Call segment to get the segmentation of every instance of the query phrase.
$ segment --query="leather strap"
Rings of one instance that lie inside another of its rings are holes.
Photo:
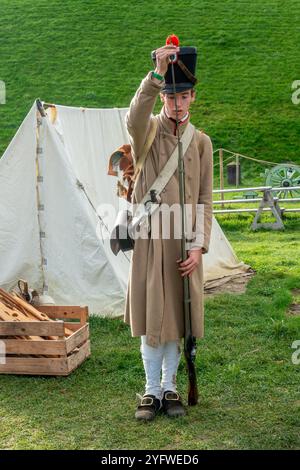
[[[194,85],[196,85],[197,81],[197,79],[190,71],[181,60],[178,60],[177,63],[178,65],[186,76],[193,84]]]
[[[133,226],[140,223],[142,219],[145,215],[150,215],[158,208],[159,204],[153,203],[151,201],[151,192],[155,190],[155,195],[158,196],[165,187],[176,170],[178,166],[178,144],[175,149],[163,168],[161,172],[150,188],[144,196],[140,203],[139,203],[132,222]],[[182,145],[183,149],[183,156],[184,156],[192,140],[195,131],[195,127],[189,122],[181,138]]]

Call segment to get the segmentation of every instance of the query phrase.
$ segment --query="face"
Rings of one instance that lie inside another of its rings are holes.
[[[178,119],[181,120],[186,114],[189,110],[191,103],[195,101],[195,92],[191,90],[187,90],[176,94],[177,105],[178,111]],[[176,114],[174,94],[161,94],[160,95],[162,103],[163,103],[167,114],[170,118],[176,119]]]

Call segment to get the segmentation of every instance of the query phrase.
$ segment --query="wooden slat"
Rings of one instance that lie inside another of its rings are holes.
[[[64,322],[65,327],[68,327],[69,330],[72,330],[72,334],[83,326],[81,324],[80,322]],[[70,337],[73,335],[69,336]]]
[[[81,321],[73,322],[66,322],[64,321],[65,332],[65,336],[68,337],[72,336],[73,332],[78,330],[82,325]],[[56,313],[52,312],[51,313],[47,313],[47,314],[50,318],[51,315],[54,319],[59,318],[63,315],[57,315]],[[80,320],[79,315],[73,319],[77,319]]]
[[[52,311],[46,311],[46,306],[43,306],[43,309],[49,318],[54,319],[75,319],[80,320],[81,316],[81,312],[65,312],[56,310]]]
[[[68,362],[67,358],[25,358],[19,357],[15,358],[7,357],[6,360],[6,364],[0,364],[0,373],[13,374],[43,375],[68,375],[69,372],[68,367]]]
[[[16,294],[13,294],[13,296],[19,303],[23,308],[27,310],[27,312],[33,316],[33,317],[42,321],[54,321],[44,312],[42,312],[38,310],[26,302],[22,299],[18,298]],[[67,336],[70,336],[73,332],[67,329],[69,328],[65,328],[65,333],[63,333]]]
[[[56,314],[61,313],[65,316],[69,317],[70,318],[80,318],[80,314],[81,310],[85,309],[87,307],[77,306],[71,306],[51,305],[41,305],[37,306],[38,310],[47,314],[47,315],[52,313]]]
[[[14,321],[12,320],[21,321],[36,321],[37,319],[41,321],[53,321],[44,314],[40,312],[36,311],[34,316],[32,312],[36,310],[29,304],[15,294],[10,294],[0,288],[0,319],[6,321]],[[50,336],[48,339],[56,339]],[[39,338],[32,337],[31,339],[37,339]]]
[[[88,340],[79,348],[77,352],[76,352],[70,356],[68,356],[68,367],[69,373],[71,372],[81,364],[86,358],[90,356],[90,341]]]
[[[32,319],[27,317],[26,314],[23,313],[16,310],[15,309],[11,310],[6,307],[1,303],[0,304],[0,319],[1,321],[16,322],[24,321],[28,322],[33,321]],[[43,340],[43,338],[38,336],[31,336],[27,339],[31,340],[32,339],[36,340],[37,339]],[[21,339],[26,339],[26,337],[22,336]],[[51,339],[55,339],[53,338],[48,338]]]
[[[15,293],[9,294],[0,288],[0,299],[1,297],[11,305],[11,304],[15,305],[15,309],[22,310],[23,314],[29,317],[28,320],[35,320],[37,319],[41,321],[55,321],[49,318],[45,312],[42,312],[33,307],[33,306],[24,300]],[[69,331],[66,327],[65,332],[66,337],[72,335],[72,331]],[[54,338],[49,338],[52,339]]]
[[[66,344],[67,354],[68,354],[77,347],[79,346],[87,340],[89,336],[89,326],[90,325],[86,324],[78,330],[70,337],[66,340]]]
[[[67,358],[42,358],[25,358],[19,357],[15,358],[7,357],[6,364],[0,364],[0,373],[11,374],[45,375],[61,375],[65,376],[70,374],[75,369],[88,357],[90,356],[90,341],[88,340],[73,354]]]
[[[89,314],[88,307],[86,306],[82,308],[81,315],[81,324],[83,325],[87,323],[89,319]]]
[[[64,337],[64,322],[62,321],[51,322],[31,321],[0,321],[0,336],[23,335],[51,336]]]
[[[37,319],[41,321],[54,321],[53,319],[48,316],[46,312],[41,311],[37,309],[27,302],[18,296],[16,293],[8,294],[4,291],[0,289],[0,294],[7,298],[9,300],[10,296],[16,303],[18,307],[19,306],[25,310],[32,320],[33,319]],[[72,333],[67,327],[65,330],[65,335],[69,337]],[[53,339],[55,338],[51,338],[49,339]]]
[[[88,319],[88,306],[50,306],[42,305],[37,307],[40,311],[45,313],[51,318],[75,319],[79,319],[82,324],[86,323]]]
[[[6,354],[19,354],[23,355],[30,354],[44,355],[65,356],[67,355],[66,344],[66,340],[35,340],[31,341],[18,339],[4,339],[2,340],[5,344],[6,348]]]

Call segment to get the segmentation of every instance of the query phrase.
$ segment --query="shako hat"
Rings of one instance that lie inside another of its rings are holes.
[[[197,49],[194,47],[189,47],[179,47],[180,51],[176,54],[176,58],[174,62],[175,87],[176,93],[191,89],[196,85],[197,81],[195,76],[197,57]],[[171,61],[165,76],[165,85],[161,92],[170,94],[174,93],[172,77]],[[167,39],[167,44],[173,44],[177,46],[179,45],[179,39],[175,36],[169,36]],[[155,51],[152,51],[151,56],[156,66],[156,56]]]

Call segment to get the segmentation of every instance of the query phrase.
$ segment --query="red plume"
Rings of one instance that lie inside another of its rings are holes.
[[[176,35],[172,34],[173,35],[169,35],[166,40],[166,45],[175,45],[173,46],[179,47],[179,39]]]

